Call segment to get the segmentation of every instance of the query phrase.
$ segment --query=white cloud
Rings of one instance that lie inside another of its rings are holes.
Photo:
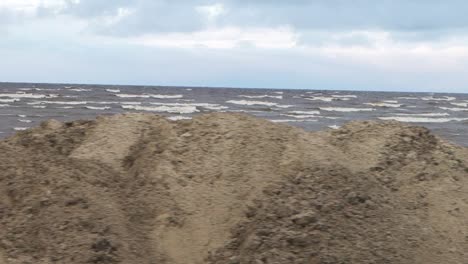
[[[271,28],[249,28],[226,27],[222,28],[212,28],[201,31],[186,33],[172,33],[152,35],[146,35],[134,38],[131,41],[135,43],[150,46],[174,47],[179,48],[190,48],[201,47],[217,49],[230,49],[245,45],[258,48],[273,49],[287,49],[295,47],[297,43],[297,34],[291,29],[287,27]]]
[[[29,15],[33,15],[37,12],[39,8],[45,8],[53,11],[54,12],[59,12],[66,7],[68,3],[77,4],[81,1],[79,0],[74,0],[70,1],[62,0],[0,0],[0,9],[3,9],[17,13]]]

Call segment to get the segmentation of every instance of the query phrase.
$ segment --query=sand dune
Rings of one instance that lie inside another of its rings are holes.
[[[64,123],[49,121],[36,128],[20,132],[0,143],[0,264],[39,263],[153,263],[183,264],[218,263],[260,264],[301,263],[396,263],[413,264],[434,263],[455,264],[468,262],[468,150],[442,141],[424,128],[408,126],[397,122],[353,122],[335,130],[314,133],[241,114],[216,113],[198,116],[191,120],[170,121],[160,116],[148,114],[125,114],[99,118],[94,121],[79,121]]]

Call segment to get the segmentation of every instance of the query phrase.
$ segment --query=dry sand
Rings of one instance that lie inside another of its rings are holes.
[[[245,115],[217,113],[199,116],[192,120],[170,121],[160,116],[145,114],[127,114],[99,118],[94,121],[79,121],[64,123],[49,121],[0,142],[0,264],[86,263],[249,264],[276,264],[293,263],[326,264],[345,263],[468,264],[468,150],[445,142],[434,136],[425,128],[408,126],[395,122],[353,122],[337,130],[312,133],[298,128],[273,123]]]

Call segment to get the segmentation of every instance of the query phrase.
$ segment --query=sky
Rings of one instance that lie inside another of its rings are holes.
[[[387,91],[468,92],[468,0],[353,0],[294,0],[284,1],[262,0],[222,0],[216,1],[192,0],[0,0],[0,81],[144,85],[199,86],[263,88],[320,89]]]

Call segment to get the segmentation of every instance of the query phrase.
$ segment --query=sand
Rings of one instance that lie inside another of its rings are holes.
[[[148,114],[125,114],[98,118],[92,121],[59,122],[51,120],[0,142],[0,264],[39,263],[163,263],[173,264],[228,263],[234,264],[325,263],[430,263],[459,264],[468,262],[468,150],[443,141],[424,128],[408,126],[397,122],[352,122],[339,129],[314,133],[241,114],[217,113],[198,116],[192,120],[171,121],[160,116]]]

